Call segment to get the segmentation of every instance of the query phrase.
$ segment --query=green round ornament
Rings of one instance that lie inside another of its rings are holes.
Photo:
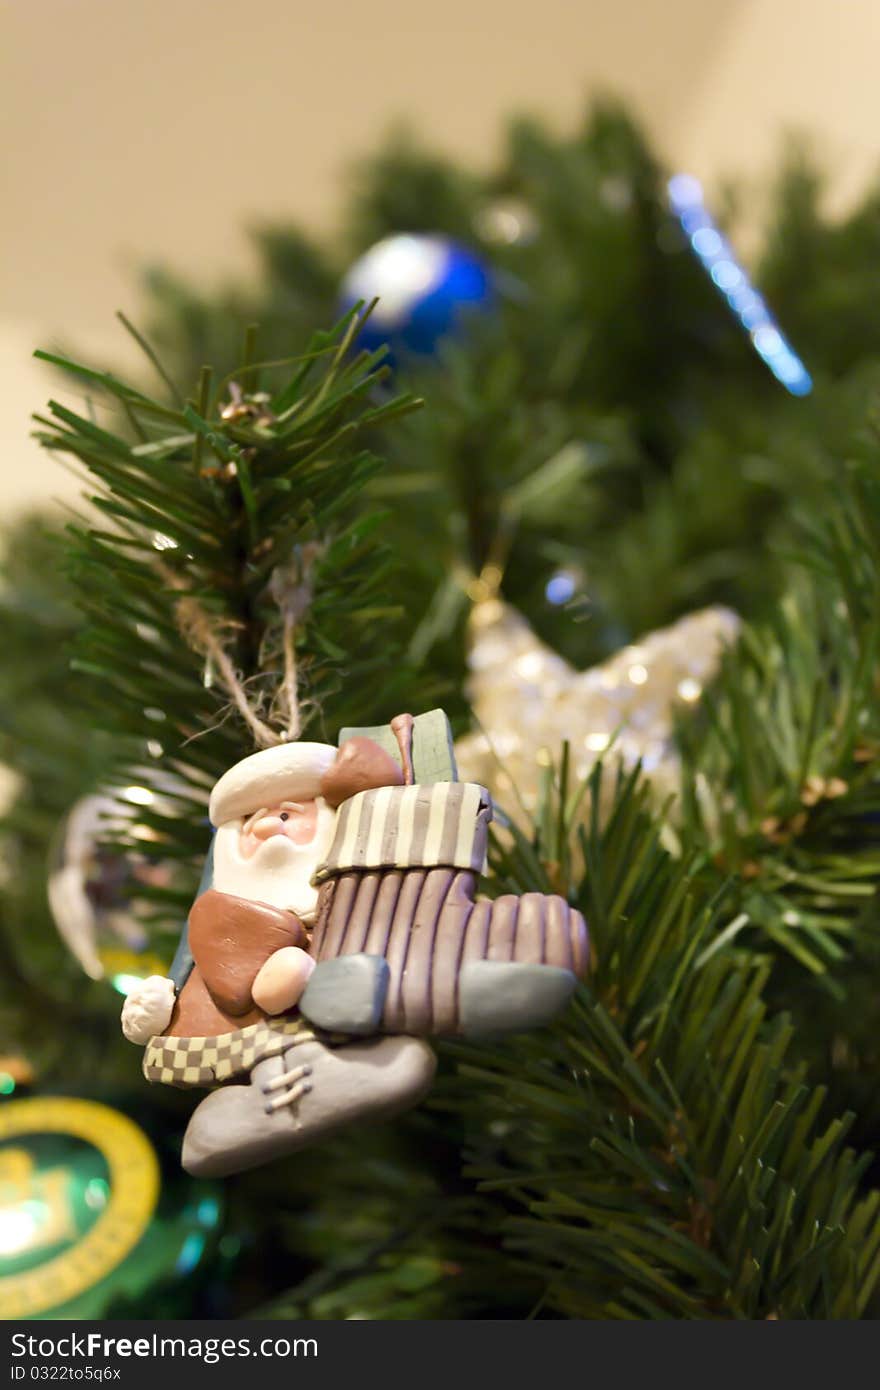
[[[220,1221],[221,1208],[216,1189],[204,1183],[190,1184],[181,1202],[161,1201],[160,1163],[147,1134],[124,1113],[95,1101],[64,1096],[5,1100],[0,1107],[0,1319],[53,1318],[99,1319],[121,1304],[133,1315],[148,1316],[155,1291],[172,1280],[182,1285],[202,1261]]]

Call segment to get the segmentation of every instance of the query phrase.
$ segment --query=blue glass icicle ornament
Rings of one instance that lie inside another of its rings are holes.
[[[341,308],[344,313],[360,301],[366,304],[379,299],[358,337],[358,346],[372,351],[386,344],[393,359],[410,353],[429,357],[436,352],[442,339],[461,333],[469,312],[489,310],[495,295],[490,269],[481,258],[465,246],[445,236],[407,233],[389,236],[374,245],[350,267],[341,287]]]

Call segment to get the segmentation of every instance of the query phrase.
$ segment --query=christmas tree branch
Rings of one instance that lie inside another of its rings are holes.
[[[212,374],[203,370],[193,403],[168,408],[116,378],[51,354],[48,359],[93,391],[102,409],[97,421],[54,402],[36,421],[41,444],[84,464],[96,486],[91,501],[110,525],[79,524],[71,530],[70,556],[74,583],[87,619],[76,650],[77,668],[90,677],[108,730],[137,750],[142,777],[151,765],[172,771],[193,789],[189,834],[156,814],[153,825],[161,845],[184,836],[193,852],[206,782],[248,749],[296,737],[308,721],[320,720],[326,699],[346,685],[351,691],[350,715],[359,720],[385,679],[361,615],[375,605],[387,556],[373,541],[374,517],[356,508],[357,495],[376,471],[379,461],[359,442],[365,431],[415,408],[415,398],[377,393],[384,374],[380,356],[348,351],[357,318],[353,313],[331,333],[316,334],[303,357],[275,366],[255,363],[252,340],[225,402],[211,386]],[[114,433],[112,409],[121,406],[137,432]],[[163,749],[157,763],[140,752],[158,739]],[[272,389],[249,392],[235,381],[257,384],[258,374]],[[381,643],[390,656],[393,640],[386,621]],[[223,699],[237,712],[235,721],[224,721]]]

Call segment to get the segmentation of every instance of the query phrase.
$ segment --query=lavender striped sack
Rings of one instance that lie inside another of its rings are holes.
[[[463,965],[480,960],[556,965],[582,977],[587,967],[587,935],[583,917],[560,898],[537,893],[476,901],[477,878],[485,869],[488,827],[493,811],[488,791],[473,783],[440,782],[374,789],[357,794],[340,807],[334,841],[314,880],[323,885],[311,950],[319,961],[362,952],[385,957],[391,974],[381,1022],[382,1031],[439,1036],[460,1033],[459,980]]]

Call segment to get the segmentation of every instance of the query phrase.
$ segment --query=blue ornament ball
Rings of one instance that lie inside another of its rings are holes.
[[[486,311],[495,299],[491,274],[483,260],[466,247],[442,235],[398,234],[380,240],[353,264],[346,275],[341,289],[341,309],[347,311],[360,301],[369,304],[374,298],[379,300],[358,336],[358,345],[370,351],[386,345],[393,358],[410,352],[424,356],[434,354],[443,338],[460,334],[469,311]]]

